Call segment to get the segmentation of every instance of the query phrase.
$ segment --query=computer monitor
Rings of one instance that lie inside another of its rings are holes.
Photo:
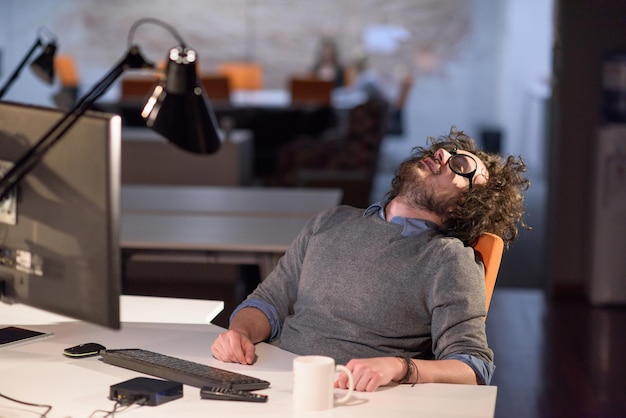
[[[86,112],[44,156],[31,172],[25,175],[9,197],[0,202],[0,299],[7,303],[19,303],[115,329],[120,328],[121,267],[119,241],[119,215],[121,139],[121,117],[109,113]],[[0,171],[4,172],[44,135],[63,115],[63,110],[6,102],[0,102]]]

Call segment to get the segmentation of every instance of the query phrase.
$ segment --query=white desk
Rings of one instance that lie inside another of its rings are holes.
[[[230,96],[230,101],[233,106],[238,107],[244,107],[255,106],[271,108],[285,108],[291,106],[292,102],[291,98],[291,94],[289,90],[272,89],[264,89],[262,90],[237,90],[232,92]],[[342,110],[354,108],[356,106],[363,103],[367,100],[367,96],[365,92],[346,88],[336,88],[332,91],[331,98],[331,103],[333,108]]]
[[[122,295],[120,299],[120,317],[122,322],[176,323],[181,324],[198,324],[209,323],[224,310],[224,302],[211,300],[187,299],[126,295]],[[0,303],[0,324],[9,325],[39,325],[75,321],[75,319],[20,304],[11,305]]]
[[[121,246],[126,256],[145,261],[154,260],[210,263],[255,264],[259,266],[261,278],[265,278],[311,216],[323,209],[340,204],[341,191],[334,189],[236,188],[161,186],[126,186],[122,187]]]
[[[293,417],[370,418],[389,417],[398,418],[431,417],[444,418],[481,417],[490,418],[494,417],[497,387],[435,384],[389,386],[372,393],[356,392],[350,404],[328,411],[296,415],[291,408],[292,387],[291,364],[294,355],[264,343],[257,345],[258,360],[253,367],[222,363],[212,358],[210,352],[211,343],[222,329],[214,325],[184,325],[137,323],[124,324],[121,331],[112,331],[80,322],[66,322],[37,327],[55,334],[50,338],[4,349],[0,353],[0,393],[25,402],[53,405],[49,418],[72,417],[88,417],[96,410],[111,410],[113,402],[108,400],[109,386],[142,375],[135,372],[103,363],[98,358],[70,359],[61,355],[64,348],[90,341],[101,343],[108,348],[143,348],[269,380],[272,387],[258,392],[269,395],[269,401],[263,404],[201,400],[198,388],[184,385],[184,397],[155,407],[132,407],[116,415],[122,417],[253,417],[280,418]],[[41,413],[44,409],[25,406],[0,398],[0,416],[13,418],[32,417],[34,411]]]
[[[282,108],[290,106],[291,102],[290,91],[282,89],[264,89],[262,90],[236,90],[230,93],[230,101],[232,105],[236,107],[251,106],[274,107]]]

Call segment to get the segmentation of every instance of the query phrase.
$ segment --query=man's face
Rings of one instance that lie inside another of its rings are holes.
[[[411,166],[408,183],[405,189],[405,195],[410,204],[416,207],[430,211],[443,218],[447,217],[448,213],[455,207],[458,196],[469,189],[471,179],[467,177],[475,167],[476,170],[471,177],[473,187],[486,184],[488,172],[484,163],[475,155],[462,150],[456,151],[455,163],[463,160],[463,155],[471,157],[463,161],[470,163],[462,174],[456,173],[462,170],[458,169],[465,166],[455,165],[457,172],[450,167],[452,154],[441,147],[431,156],[426,156]]]

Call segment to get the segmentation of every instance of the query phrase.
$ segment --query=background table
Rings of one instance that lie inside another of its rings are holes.
[[[222,187],[147,185],[123,185],[121,191],[121,209],[123,214],[136,213],[152,213],[165,214],[169,213],[241,216],[275,217],[282,218],[309,218],[320,211],[334,206],[340,203],[342,196],[341,189],[314,189],[266,187]]]
[[[252,172],[254,145],[252,133],[248,131],[236,130],[231,131],[227,139],[222,141],[219,151],[213,154],[199,154],[191,153],[178,147],[148,127],[141,127],[123,126],[122,131],[122,148],[121,159],[122,163],[121,178],[122,184],[150,184],[243,186],[252,184]],[[224,134],[220,131],[220,137]]]
[[[212,101],[212,106],[218,126],[222,128],[227,125],[236,130],[244,130],[252,133],[253,143],[253,161],[252,174],[255,181],[263,181],[274,171],[280,146],[290,141],[297,135],[311,135],[316,138],[322,132],[336,127],[338,118],[334,109],[330,106],[299,106],[291,104],[289,92],[282,90],[262,90],[258,91],[238,91],[233,93],[229,102]],[[99,102],[92,107],[96,110],[119,114],[122,118],[124,127],[145,127],[145,121],[141,118],[140,113],[144,103],[142,99],[130,98],[113,103]]]
[[[311,216],[323,209],[338,205],[341,199],[341,191],[334,189],[192,187],[170,186],[126,186],[122,187],[121,245],[126,263],[131,259],[146,261],[150,260],[213,263],[244,264],[257,264],[262,278],[266,277]]]
[[[64,348],[90,341],[97,342],[109,348],[142,348],[258,377],[272,382],[270,388],[258,392],[269,395],[268,402],[262,404],[201,400],[198,388],[185,385],[183,398],[154,407],[132,407],[118,414],[124,417],[256,417],[278,418],[289,417],[377,417],[385,416],[397,418],[431,417],[444,418],[481,417],[490,418],[494,417],[497,387],[437,384],[388,386],[371,393],[356,392],[349,403],[329,411],[309,414],[295,414],[291,407],[292,391],[291,367],[295,355],[263,342],[257,346],[258,361],[252,366],[222,363],[212,358],[209,347],[223,329],[214,325],[125,323],[120,331],[110,331],[97,326],[76,321],[39,326],[41,330],[55,333],[50,338],[4,349],[0,353],[0,393],[27,402],[53,405],[49,417],[88,417],[96,410],[111,410],[113,402],[108,400],[110,386],[142,375],[136,372],[103,363],[96,357],[77,359],[66,358],[61,354]],[[42,408],[27,407],[0,398],[0,416],[13,418],[32,417],[34,411],[43,412]]]

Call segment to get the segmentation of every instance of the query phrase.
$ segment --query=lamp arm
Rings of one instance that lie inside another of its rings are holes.
[[[52,127],[48,131],[41,139],[22,156],[0,180],[0,201],[5,198],[17,183],[34,168],[51,147],[59,141],[63,136],[76,122],[113,83],[123,72],[130,68],[142,68],[153,66],[143,59],[137,47],[133,45],[122,60],[114,67],[86,94]]]
[[[0,98],[2,98],[9,88],[17,78],[31,56],[35,52],[37,48],[43,45],[39,37],[36,41],[32,46],[23,59],[0,90]]]
[[[135,22],[131,27],[129,31],[128,40],[128,45],[130,48],[133,43],[134,35],[138,27],[145,23],[150,23],[155,24],[162,27],[168,31],[181,45],[185,45],[184,40],[174,27],[158,19],[154,18],[142,18]]]

